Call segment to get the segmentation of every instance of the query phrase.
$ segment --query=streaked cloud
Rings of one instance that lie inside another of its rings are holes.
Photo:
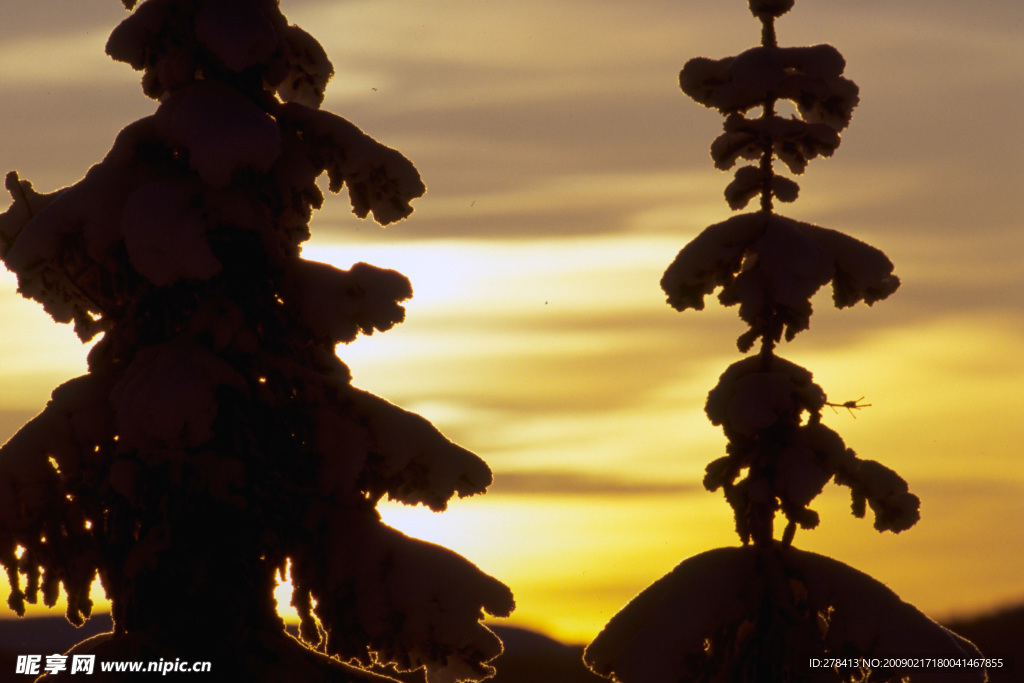
[[[523,495],[527,496],[552,495],[561,497],[592,496],[616,496],[677,495],[705,491],[699,482],[688,481],[684,482],[658,481],[626,478],[620,474],[604,476],[587,472],[548,470],[529,471],[506,471],[497,473],[488,493],[495,495]]]
[[[125,65],[117,65],[103,52],[107,37],[102,33],[82,34],[78,32],[70,32],[66,34],[9,40],[0,45],[0,73],[4,74],[5,88],[28,88],[43,87],[50,89],[73,85],[109,83],[123,80]]]

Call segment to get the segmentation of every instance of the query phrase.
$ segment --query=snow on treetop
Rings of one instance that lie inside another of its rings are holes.
[[[313,178],[326,170],[333,193],[347,184],[354,212],[362,219],[371,213],[382,226],[410,215],[410,201],[424,194],[425,188],[413,165],[401,154],[374,141],[349,122],[334,115],[317,111],[334,70],[321,45],[301,28],[288,25],[275,0],[192,0],[185,4],[172,0],[146,0],[112,32],[106,52],[142,71],[145,94],[163,101],[156,117],[160,133],[172,145],[184,150],[193,169],[211,186],[225,187],[240,168],[266,172],[280,160],[294,165],[294,155],[281,153],[282,144],[292,150],[296,146],[281,136],[278,126],[303,140],[302,153],[316,159],[314,176],[295,189],[304,201],[319,206]]]
[[[720,425],[729,440],[728,455],[709,463],[703,485],[711,492],[723,487],[729,504],[734,508],[737,530],[746,543],[749,530],[747,516],[751,503],[765,503],[781,509],[790,522],[809,529],[818,526],[818,514],[807,507],[829,481],[850,487],[855,517],[863,517],[868,503],[875,514],[875,529],[900,533],[918,522],[920,500],[909,491],[906,482],[890,469],[874,461],[859,459],[834,431],[821,424],[821,410],[827,403],[826,395],[807,369],[774,355],[766,359],[757,354],[731,364],[708,395],[705,410],[712,424]],[[747,477],[737,482],[743,471],[748,470]]]
[[[279,17],[278,24],[283,23],[283,17],[276,10],[277,2],[250,0],[206,0],[195,13],[194,36],[231,71],[240,73],[253,66],[266,63],[278,48],[279,38],[273,20]]]
[[[838,131],[848,126],[859,97],[856,84],[841,76],[846,62],[835,48],[829,45],[785,48],[766,46],[752,48],[736,56],[717,60],[701,57],[691,59],[680,72],[680,85],[684,93],[703,105],[717,109],[724,114],[743,113],[775,98],[792,100],[805,122],[825,124]]]
[[[367,392],[353,389],[349,395],[355,413],[371,438],[365,485],[375,500],[385,494],[391,499],[412,505],[422,503],[436,511],[443,511],[454,494],[460,497],[483,493],[493,480],[490,469],[478,456],[448,440],[425,418],[405,410]]]
[[[917,669],[807,668],[811,658],[914,657],[977,658],[977,648],[932,622],[878,582],[834,560],[791,548],[797,528],[816,528],[820,517],[809,506],[829,481],[850,487],[854,516],[863,517],[870,504],[878,531],[902,532],[918,522],[920,502],[898,474],[873,460],[860,460],[837,433],[822,423],[823,406],[859,408],[858,401],[832,404],[808,370],[776,355],[777,343],[809,328],[812,296],[830,281],[837,308],[884,299],[900,286],[891,262],[881,251],[844,234],[775,214],[773,200],[794,201],[799,189],[794,181],[775,172],[778,158],[795,174],[803,173],[810,159],[834,154],[858,100],[857,86],[842,76],[846,63],[836,49],[828,45],[800,48],[778,48],[773,21],[794,6],[792,0],[749,0],[750,10],[762,22],[761,45],[730,58],[689,60],[679,76],[683,91],[698,102],[726,114],[725,129],[710,148],[717,169],[730,170],[741,158],[757,163],[739,167],[724,194],[732,209],[741,209],[759,195],[760,212],[737,215],[706,228],[681,250],[660,281],[672,307],[703,309],[705,296],[720,288],[719,299],[724,305],[739,304],[739,316],[750,328],[737,341],[744,353],[760,338],[760,352],[730,365],[708,395],[704,411],[713,424],[722,426],[728,441],[725,455],[708,464],[703,484],[709,491],[723,490],[744,548],[720,548],[687,559],[621,610],[585,651],[585,661],[597,673],[619,683],[676,683],[680,681],[798,681],[838,683],[866,680],[897,683]],[[984,682],[983,669],[934,669],[934,681]],[[787,119],[775,114],[779,99],[792,100],[800,116]],[[787,520],[781,541],[775,539],[778,512]],[[743,114],[751,109],[760,110],[755,119]]]
[[[12,172],[6,182],[15,202],[0,218],[0,248],[7,266],[18,275],[20,293],[40,301],[57,322],[74,321],[80,338],[88,340],[112,322],[110,317],[128,300],[141,294],[139,277],[158,288],[188,279],[207,280],[220,272],[222,264],[211,248],[211,238],[237,228],[258,233],[272,260],[281,261],[309,236],[308,219],[323,200],[315,178],[326,170],[334,192],[347,185],[355,213],[363,218],[371,212],[382,225],[411,214],[410,201],[426,191],[417,171],[405,156],[379,143],[342,118],[296,104],[283,105],[276,120],[229,86],[209,80],[179,89],[162,103],[155,115],[134,122],[121,131],[107,156],[75,185],[43,196]],[[390,320],[360,324],[361,330],[386,329],[402,319],[400,311],[391,311]],[[56,261],[78,264],[73,273],[54,267]],[[119,256],[122,244],[128,255],[129,269]],[[336,341],[352,339],[351,333],[339,332]],[[411,295],[411,291],[391,298],[397,302]],[[360,271],[364,280],[372,279],[369,270]],[[383,277],[372,277],[376,284],[385,285]]]
[[[339,192],[343,184],[347,185],[354,213],[362,219],[372,212],[375,220],[383,226],[412,214],[411,200],[423,195],[426,189],[415,167],[401,154],[369,137],[349,121],[330,113],[312,109],[293,103],[286,103],[277,110],[276,115],[279,122],[290,131],[294,130],[301,138],[306,153],[320,171],[327,171],[330,191]]]
[[[737,170],[733,181],[726,188],[724,193],[730,208],[737,210],[745,208],[752,199],[766,192],[772,197],[788,203],[794,202],[797,198],[799,191],[799,186],[791,179],[778,175],[767,169],[757,166],[744,166]]]
[[[920,501],[916,495],[910,493],[907,482],[895,472],[876,461],[854,459],[843,464],[835,478],[836,483],[851,487],[853,514],[858,517],[864,517],[866,512],[865,504],[870,505],[875,517],[874,527],[879,531],[892,531],[897,533],[913,526],[920,518]]]
[[[507,587],[449,549],[408,536],[381,523],[375,513],[354,511],[333,517],[320,529],[326,553],[299,553],[292,561],[292,576],[302,591],[295,603],[302,618],[301,637],[317,645],[321,639],[311,615],[315,614],[326,628],[325,652],[365,665],[394,663],[400,672],[425,667],[430,683],[449,683],[481,679],[495,672],[486,662],[502,652],[500,640],[478,621],[485,611],[495,616],[507,616],[514,608],[514,598]]]
[[[213,254],[205,237],[206,226],[202,212],[196,208],[194,199],[202,189],[182,179],[165,179],[146,184],[131,194],[125,203],[121,219],[121,229],[130,261],[136,270],[156,286],[164,286],[186,278],[209,279],[221,269],[221,264]]]
[[[184,86],[170,95],[162,102],[155,115],[156,130],[171,145],[182,147],[187,154],[190,165],[205,183],[213,187],[224,187],[230,182],[235,171],[247,166],[258,172],[267,172],[279,156],[281,145],[281,134],[273,119],[235,88],[215,81],[202,81]]]
[[[214,437],[214,423],[218,412],[217,389],[226,384],[244,392],[246,384],[243,376],[221,357],[198,344],[180,338],[163,344],[150,346],[139,350],[111,391],[110,400],[115,407],[114,427],[122,448],[184,448],[204,445]]]
[[[146,0],[112,32],[106,47],[108,55],[143,72],[143,89],[146,94],[157,99],[197,80],[218,77],[259,91],[266,85],[283,99],[316,108],[322,103],[326,86],[334,71],[326,53],[316,40],[300,28],[288,25],[275,0],[194,0],[186,7],[178,0]],[[125,0],[126,7],[131,10],[137,3]]]
[[[709,392],[705,409],[712,424],[723,426],[728,435],[752,437],[778,423],[796,425],[804,412],[818,413],[825,404],[825,393],[812,379],[812,374],[803,367],[776,356],[766,363],[756,355],[731,364],[721,376],[717,385]]]
[[[739,316],[753,328],[740,338],[741,350],[747,350],[761,335],[778,342],[783,332],[788,340],[808,327],[811,313],[810,299],[822,285],[832,281],[834,301],[837,307],[846,307],[861,301],[871,304],[888,296],[898,288],[899,280],[893,273],[893,265],[882,251],[841,233],[764,211],[738,215],[708,227],[681,250],[662,278],[661,283],[671,305],[681,311],[690,308],[702,310],[704,296],[721,286],[720,301],[726,305],[740,304]],[[764,315],[770,308],[772,316]]]
[[[57,322],[73,321],[83,342],[104,333],[88,354],[89,374],[58,387],[44,410],[0,448],[0,558],[12,587],[9,605],[20,613],[40,596],[51,607],[64,585],[70,620],[79,625],[91,612],[90,588],[99,572],[119,631],[108,639],[115,659],[158,634],[173,633],[165,652],[183,656],[197,645],[238,661],[267,642],[273,655],[333,670],[338,680],[387,680],[317,656],[285,635],[271,599],[272,576],[291,560],[304,637],[312,641],[313,606],[328,637],[322,651],[374,665],[426,669],[430,683],[478,680],[494,673],[486,662],[501,652],[501,642],[479,622],[486,613],[504,617],[515,607],[510,589],[455,553],[406,536],[384,526],[374,508],[383,497],[442,511],[453,497],[483,493],[493,476],[481,458],[450,441],[427,420],[357,388],[335,346],[400,324],[413,289],[405,275],[359,262],[347,270],[300,258],[313,210],[323,205],[317,178],[326,171],[331,192],[347,187],[353,212],[384,225],[408,216],[426,188],[412,162],[342,118],[318,109],[333,68],[318,41],[284,20],[276,0],[147,0],[110,35],[108,54],[143,71],[143,92],[159,100],[156,112],[124,127],[105,158],[72,187],[42,195],[12,172],[6,182],[15,202],[0,216],[0,256],[18,277],[20,293],[39,301]],[[272,672],[249,670],[243,678],[273,679]]]
[[[725,132],[712,143],[711,155],[718,169],[729,170],[739,158],[759,160],[767,145],[771,147],[776,156],[786,164],[793,173],[799,174],[803,173],[809,161],[819,156],[830,157],[840,143],[839,133],[832,127],[824,124],[816,124],[777,116],[755,119],[749,119],[738,113],[728,115],[724,125]]]
[[[646,589],[616,615],[585,651],[584,660],[596,672],[621,683],[675,683],[681,680],[763,680],[764,672],[804,671],[811,681],[843,681],[832,669],[807,670],[808,657],[841,657],[894,658],[908,662],[917,657],[972,659],[982,657],[975,646],[936,623],[870,576],[828,557],[777,545],[770,547],[719,548],[690,557]],[[946,683],[981,683],[987,679],[982,668],[929,668],[928,680]],[[894,683],[920,669],[875,667],[871,680]],[[769,636],[773,645],[767,650],[757,647],[758,640]],[[734,646],[730,647],[730,634],[737,634]]]
[[[301,318],[315,338],[334,344],[352,342],[359,333],[369,335],[376,331],[386,331],[404,320],[406,310],[399,304],[412,297],[412,288],[408,279],[397,271],[379,268],[363,263],[356,263],[348,272],[326,264],[305,260],[297,260],[289,265],[282,293],[286,301],[293,301],[301,312]]]
[[[794,0],[749,0],[750,11],[756,16],[760,18],[778,17],[789,11],[794,5]]]

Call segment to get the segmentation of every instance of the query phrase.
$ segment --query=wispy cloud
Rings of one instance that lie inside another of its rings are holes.
[[[17,88],[21,90],[37,88],[52,89],[84,84],[91,85],[121,81],[131,68],[124,65],[117,66],[103,53],[107,35],[101,32],[86,34],[76,31],[63,34],[43,37],[17,38],[0,43],[0,73],[3,73],[5,88]]]
[[[664,495],[678,495],[705,491],[699,484],[692,481],[682,482],[646,480],[615,475],[603,475],[584,472],[549,470],[505,471],[497,474],[489,492],[493,494],[510,495],[543,495],[563,497],[594,496],[598,497]]]

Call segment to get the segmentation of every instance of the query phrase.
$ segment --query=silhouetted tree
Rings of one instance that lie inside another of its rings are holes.
[[[876,461],[860,459],[821,418],[824,407],[864,408],[858,401],[832,403],[808,370],[776,355],[777,345],[809,327],[812,295],[830,282],[836,308],[884,300],[900,286],[891,262],[881,251],[840,232],[787,218],[775,212],[774,203],[795,201],[799,185],[779,170],[779,161],[793,174],[802,174],[811,159],[834,154],[858,100],[858,86],[842,76],[845,60],[832,45],[786,48],[777,46],[774,21],[793,7],[793,0],[748,0],[751,11],[762,23],[761,45],[730,58],[690,60],[680,74],[680,86],[688,96],[726,116],[724,131],[710,146],[716,168],[726,170],[745,160],[724,192],[731,209],[738,210],[759,198],[759,211],[740,214],[705,229],[679,253],[660,283],[676,310],[704,309],[704,297],[721,287],[718,298],[725,305],[739,305],[739,316],[750,328],[737,340],[740,352],[757,351],[729,367],[707,397],[706,414],[727,436],[726,455],[708,464],[704,484],[709,491],[722,490],[733,511],[742,547],[714,549],[686,560],[639,595],[616,615],[588,648],[584,657],[592,670],[622,683],[854,681],[984,681],[973,645],[935,623],[876,580],[838,561],[792,547],[796,530],[816,528],[820,518],[809,506],[830,479],[851,489],[854,515],[863,517],[870,506],[878,531],[903,532],[919,520],[919,500],[896,473]],[[909,659],[915,657],[953,658],[952,669]],[[788,119],[776,111],[781,100],[791,102],[797,113]],[[786,526],[777,541],[774,521],[781,511]],[[880,666],[889,656],[897,659],[894,667]]]
[[[76,648],[112,659],[212,660],[218,679],[296,681],[377,679],[362,669],[426,669],[428,681],[478,680],[493,672],[486,662],[501,652],[500,641],[479,622],[484,613],[506,616],[514,606],[509,589],[448,549],[407,537],[382,523],[375,507],[383,497],[442,511],[451,497],[483,493],[492,477],[481,459],[447,440],[426,420],[352,386],[349,370],[335,354],[336,345],[401,323],[412,286],[402,274],[361,263],[347,271],[300,258],[312,214],[324,201],[315,179],[326,172],[332,193],[347,187],[354,214],[385,224],[407,217],[425,188],[410,161],[319,106],[333,68],[318,41],[283,17],[276,0],[145,0],[122,0],[131,14],[111,33],[106,53],[142,72],[143,92],[160,103],[154,114],[124,127],[106,157],[73,186],[43,195],[11,171],[6,184],[15,201],[0,218],[0,256],[18,278],[20,294],[38,301],[57,322],[71,322],[82,342],[101,336],[88,355],[88,373],[56,388],[47,406],[0,449],[0,559],[10,579],[10,608],[23,615],[26,601],[54,605],[62,585],[68,596],[67,618],[78,625],[91,614],[90,587],[97,574],[112,604],[115,631]],[[286,635],[273,598],[276,577],[290,565],[303,639],[333,659],[317,654]]]

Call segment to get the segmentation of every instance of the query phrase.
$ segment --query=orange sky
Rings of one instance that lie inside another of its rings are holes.
[[[741,358],[733,343],[744,327],[730,308],[677,314],[665,302],[657,281],[678,250],[704,227],[731,215],[721,193],[730,177],[714,170],[707,151],[722,118],[687,99],[675,85],[679,68],[692,56],[723,57],[753,46],[760,33],[743,0],[656,0],[641,4],[596,0],[524,1],[519,3],[282,0],[284,13],[323,42],[338,71],[324,105],[414,160],[429,188],[410,219],[383,230],[349,215],[346,200],[335,197],[315,219],[307,257],[346,266],[360,260],[406,272],[416,289],[403,326],[339,349],[358,385],[423,415],[490,463],[497,481],[487,496],[455,502],[445,515],[387,507],[386,517],[411,533],[452,547],[513,587],[519,607],[512,620],[571,640],[588,641],[627,600],[690,554],[737,542],[728,505],[699,486],[705,463],[720,456],[725,440],[703,415],[704,397],[728,364]],[[798,202],[780,212],[851,234],[886,251],[904,283],[891,300],[836,312],[826,294],[816,299],[811,328],[780,352],[810,369],[835,403],[863,396],[872,408],[825,417],[860,456],[881,461],[901,473],[922,500],[922,522],[896,537],[849,516],[847,491],[830,486],[814,507],[823,515],[818,531],[797,533],[796,546],[827,553],[875,576],[936,617],[1024,598],[1024,467],[1018,459],[1024,436],[1024,269],[1021,113],[1024,103],[1024,4],[802,0],[777,24],[781,45],[831,42],[843,53],[863,99],[835,157],[810,164]],[[155,108],[140,92],[137,74],[103,56],[104,37],[125,13],[117,0],[41,0],[7,7],[0,35],[0,170],[16,169],[42,192],[77,181],[105,153],[120,127]],[[0,273],[0,440],[43,406],[53,386],[84,370],[84,350],[34,304],[18,299],[13,275]]]

